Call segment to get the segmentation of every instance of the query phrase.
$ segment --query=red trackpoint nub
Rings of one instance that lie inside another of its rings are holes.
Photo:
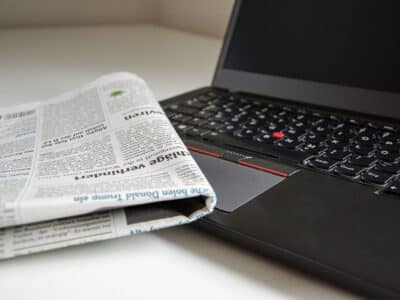
[[[272,135],[274,139],[280,139],[286,136],[285,135],[282,131],[274,131]]]

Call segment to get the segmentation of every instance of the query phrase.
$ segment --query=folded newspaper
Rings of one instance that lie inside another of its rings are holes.
[[[63,247],[139,233],[191,222],[211,212],[216,204],[215,193],[175,131],[144,81],[131,73],[116,73],[102,77],[83,87],[45,102],[0,109],[0,259]]]

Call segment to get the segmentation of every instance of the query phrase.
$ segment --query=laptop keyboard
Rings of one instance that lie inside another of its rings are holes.
[[[400,194],[400,155],[399,151],[400,139],[400,128],[393,124],[372,122],[319,111],[306,109],[288,105],[248,98],[234,94],[209,92],[164,107],[167,115],[180,135],[198,139],[202,139],[217,144],[222,144],[277,157],[282,157],[304,167],[315,169],[362,183],[381,187],[386,192]]]

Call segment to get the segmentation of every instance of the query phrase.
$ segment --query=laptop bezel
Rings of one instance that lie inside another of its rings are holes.
[[[278,76],[260,74],[224,68],[224,64],[243,0],[236,0],[233,9],[221,52],[214,75],[212,83],[213,87],[226,89],[233,92],[249,93],[280,98],[291,101],[299,102],[359,113],[398,120],[400,119],[400,94],[395,93],[364,89],[347,86],[309,81]]]

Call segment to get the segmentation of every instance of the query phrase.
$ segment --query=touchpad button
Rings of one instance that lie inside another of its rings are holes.
[[[209,181],[217,195],[217,203],[216,207],[221,210],[227,212],[231,212],[243,205],[257,196],[271,188],[282,181],[286,179],[286,178],[255,169],[254,169],[221,159],[193,152],[191,152],[192,155]]]

